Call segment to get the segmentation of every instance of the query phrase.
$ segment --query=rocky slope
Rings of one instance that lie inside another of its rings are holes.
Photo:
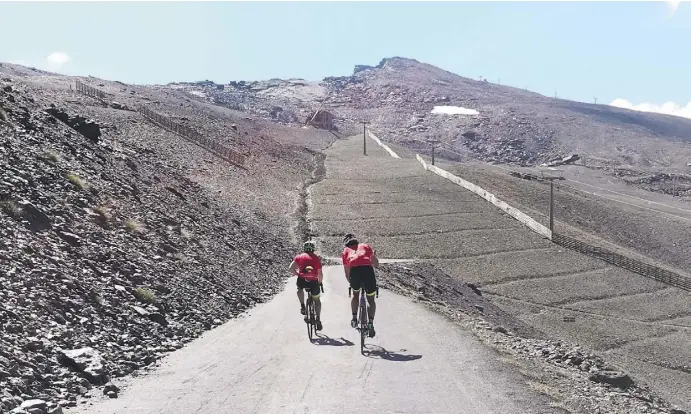
[[[335,138],[319,131],[287,128],[260,122],[154,89],[82,78],[111,93],[107,102],[73,93],[68,88],[73,79],[5,64],[0,73],[0,323],[0,412],[58,413],[62,406],[73,406],[89,389],[147,366],[204,332],[281,290],[293,249],[287,230],[303,179],[309,177],[317,151]],[[215,136],[248,155],[247,169],[237,168],[179,137],[149,123],[131,108],[158,101],[156,110]],[[108,384],[102,391],[116,398],[117,388]]]

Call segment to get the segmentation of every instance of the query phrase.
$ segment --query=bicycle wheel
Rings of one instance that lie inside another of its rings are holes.
[[[307,301],[306,310],[306,315],[307,319],[306,323],[308,332],[308,338],[309,338],[311,342],[313,338],[314,320],[314,309],[312,301],[310,297]]]
[[[360,324],[361,348],[361,354],[365,355],[364,354],[365,344],[365,339],[367,332],[367,314],[366,305],[361,302],[360,307]]]

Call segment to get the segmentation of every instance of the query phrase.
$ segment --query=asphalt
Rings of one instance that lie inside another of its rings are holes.
[[[258,306],[246,315],[208,332],[198,339],[165,358],[161,366],[146,375],[130,379],[117,399],[101,400],[73,409],[69,413],[147,414],[162,413],[329,413],[337,412],[440,413],[542,413],[563,412],[550,406],[548,398],[529,389],[525,378],[512,367],[499,361],[499,355],[483,345],[471,333],[460,328],[451,321],[404,297],[381,290],[376,321],[377,337],[368,340],[365,355],[360,353],[357,332],[349,326],[349,300],[346,281],[339,265],[325,268],[324,294],[322,294],[324,331],[313,343],[309,341],[296,298],[293,277],[287,281],[286,289],[269,302]]]

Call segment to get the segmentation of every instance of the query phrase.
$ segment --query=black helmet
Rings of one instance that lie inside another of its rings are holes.
[[[343,238],[343,245],[347,247],[354,244],[358,244],[358,241],[353,233],[347,233]]]
[[[315,250],[315,244],[312,240],[304,242],[303,247],[303,251],[306,252],[314,252]]]

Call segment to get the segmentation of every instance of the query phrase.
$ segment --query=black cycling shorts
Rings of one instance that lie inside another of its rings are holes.
[[[320,295],[320,286],[318,280],[307,280],[301,277],[297,277],[297,281],[296,283],[298,290],[305,289],[309,289],[311,296],[316,297]]]
[[[372,266],[359,266],[350,268],[350,285],[353,290],[357,291],[364,287],[365,292],[369,295],[375,294],[376,288],[376,278],[374,270]]]

